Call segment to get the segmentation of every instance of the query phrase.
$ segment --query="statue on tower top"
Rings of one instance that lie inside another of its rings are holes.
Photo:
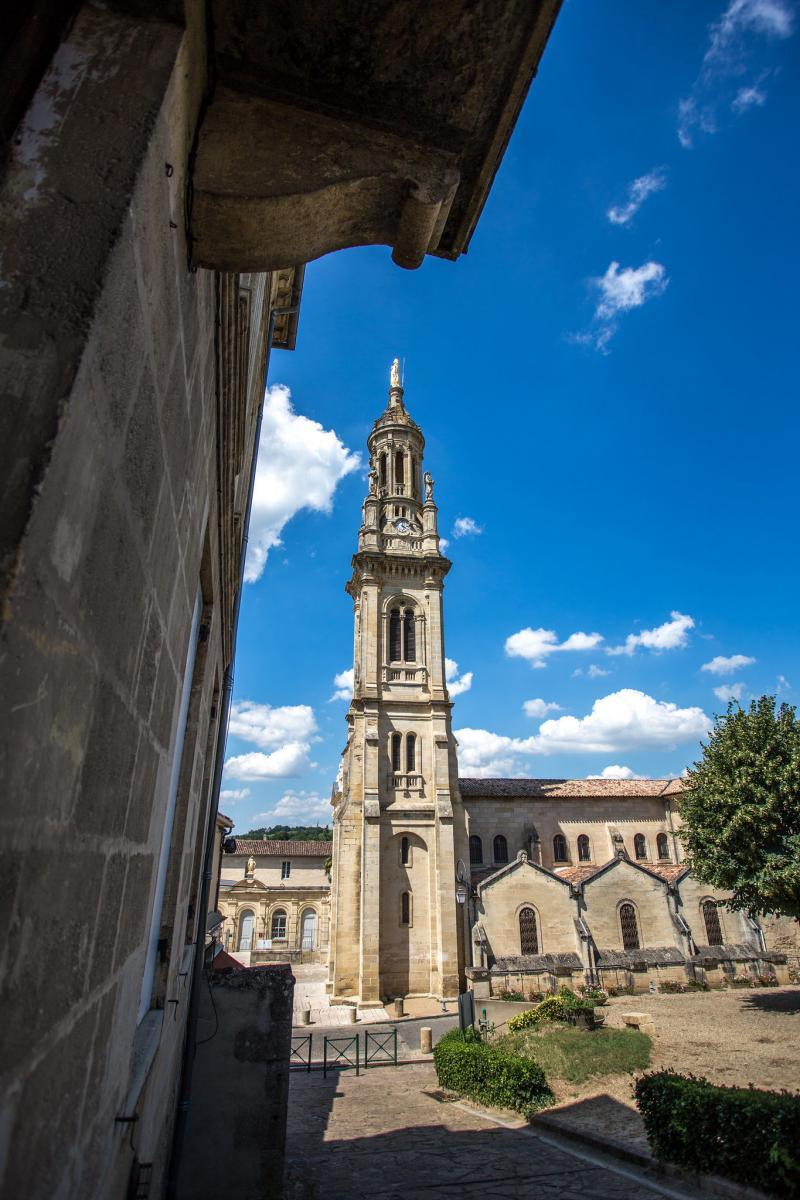
[[[396,356],[391,364],[390,377],[390,386],[392,389],[401,387],[402,385],[400,379],[400,367],[399,360]]]

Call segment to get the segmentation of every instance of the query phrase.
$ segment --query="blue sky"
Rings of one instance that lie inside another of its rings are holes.
[[[459,738],[461,773],[584,777],[613,769],[646,776],[676,775],[696,757],[702,732],[730,689],[743,700],[766,691],[796,703],[800,674],[797,537],[798,339],[797,130],[800,125],[800,13],[790,0],[672,3],[566,1],[467,256],[454,264],[428,258],[417,273],[396,269],[386,247],[356,249],[329,256],[307,267],[297,352],[273,354],[251,543],[255,546],[243,607],[222,807],[242,830],[253,824],[329,820],[329,796],[345,734],[346,682],[333,679],[352,666],[352,609],[344,591],[365,493],[365,436],[386,402],[389,361],[404,357],[407,407],[426,433],[426,457],[453,566],[445,591],[446,654],[459,665],[453,724]],[[453,536],[457,519],[469,517],[482,532]]]

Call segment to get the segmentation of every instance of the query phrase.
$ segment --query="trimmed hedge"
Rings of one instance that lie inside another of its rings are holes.
[[[548,996],[532,1009],[518,1014],[511,1018],[507,1024],[509,1031],[514,1032],[535,1027],[546,1022],[562,1022],[574,1025],[581,1015],[590,1022],[593,1017],[595,1004],[591,999],[582,999],[564,985],[557,994]]]
[[[800,1196],[800,1094],[718,1086],[703,1078],[664,1071],[641,1076],[634,1087],[635,1095],[651,1147],[658,1158],[700,1173],[713,1173],[777,1196],[788,1198]]]
[[[491,1046],[473,1037],[466,1041],[459,1030],[451,1030],[440,1039],[433,1051],[434,1063],[439,1083],[442,1087],[466,1096],[488,1106],[514,1109],[528,1116],[552,1102],[553,1096],[542,1070],[536,1063],[515,1053]]]

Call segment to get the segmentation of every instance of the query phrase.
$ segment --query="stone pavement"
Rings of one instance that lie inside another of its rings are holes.
[[[436,1200],[440,1198],[518,1200],[523,1198],[575,1200],[655,1200],[656,1196],[681,1196],[680,1192],[646,1179],[634,1169],[621,1165],[615,1169],[532,1132],[521,1118],[504,1125],[466,1105],[446,1099],[439,1090],[432,1065],[373,1068],[356,1077],[355,1072],[295,1074],[291,1077],[287,1145],[287,1200]]]

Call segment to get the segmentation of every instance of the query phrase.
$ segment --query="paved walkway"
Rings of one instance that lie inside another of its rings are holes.
[[[521,1118],[507,1127],[459,1102],[450,1101],[440,1092],[432,1065],[374,1068],[357,1077],[352,1070],[323,1077],[321,1072],[291,1075],[287,1149],[287,1200],[437,1200],[451,1196],[456,1200],[509,1200],[558,1198],[566,1200],[646,1200],[682,1194],[644,1180],[635,1170],[621,1165],[617,1171],[532,1132]]]

